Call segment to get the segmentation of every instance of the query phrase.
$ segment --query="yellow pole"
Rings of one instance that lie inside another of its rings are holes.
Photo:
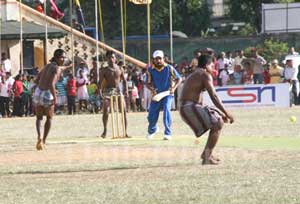
[[[151,37],[150,39],[151,35],[150,37],[151,27],[151,23],[150,19],[151,21],[150,14],[150,4],[148,0],[147,3],[147,27],[148,43],[148,62],[150,65],[151,61]]]
[[[123,18],[124,20],[123,5],[123,0],[120,0],[121,17],[121,21],[122,33],[122,43],[123,57],[123,61],[124,65],[126,64],[125,61],[126,61],[125,56],[125,43],[124,34],[125,36],[124,31],[124,23]]]
[[[99,16],[100,22],[101,36],[101,41],[104,42],[105,42],[104,32],[103,23],[102,8],[101,4],[101,0],[98,0],[98,4]]]

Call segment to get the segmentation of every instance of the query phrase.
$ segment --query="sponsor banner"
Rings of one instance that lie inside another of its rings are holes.
[[[279,84],[274,84],[262,85],[264,84],[256,85],[246,85],[236,86],[216,87],[216,91],[218,96],[222,101],[225,107],[232,108],[238,108],[273,107],[290,107],[290,95],[289,91],[290,85],[287,83],[281,83]],[[213,105],[207,92],[204,92],[204,104]]]

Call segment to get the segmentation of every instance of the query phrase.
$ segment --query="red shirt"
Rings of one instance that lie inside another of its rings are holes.
[[[69,79],[67,83],[67,95],[70,96],[76,96],[76,80],[74,79]]]
[[[14,97],[20,97],[23,92],[23,82],[18,80],[16,80],[14,84]]]
[[[268,69],[267,71],[266,69],[263,73],[264,80],[264,84],[269,84],[270,82],[270,77]]]

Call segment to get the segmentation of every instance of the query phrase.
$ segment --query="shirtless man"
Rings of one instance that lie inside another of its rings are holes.
[[[208,130],[210,130],[208,138],[207,143],[201,156],[202,160],[202,164],[218,164],[220,159],[213,157],[212,153],[215,146],[218,140],[222,128],[224,123],[228,122],[233,123],[234,119],[232,115],[227,111],[225,109],[221,101],[218,97],[214,88],[212,76],[213,58],[208,55],[200,55],[198,62],[198,67],[195,72],[188,77],[185,81],[182,92],[181,98],[181,102],[180,113],[182,118],[192,129],[198,138]],[[212,107],[204,106],[203,103],[203,91],[207,91],[211,99],[214,104],[218,109]]]
[[[40,72],[37,77],[36,83],[37,85],[33,98],[34,103],[36,108],[36,129],[38,134],[36,148],[38,150],[43,150],[51,125],[51,121],[54,113],[54,107],[57,101],[56,91],[55,89],[55,85],[61,73],[66,69],[72,67],[72,65],[66,66],[61,66],[64,62],[65,57],[65,53],[62,49],[58,49],[54,51],[54,55],[49,64],[46,65]],[[44,114],[47,117],[44,128],[43,138],[41,138],[41,133],[40,129],[42,119]]]
[[[103,116],[102,121],[103,119],[104,130],[101,136],[102,138],[106,138],[108,117],[110,105],[110,96],[115,95],[122,95],[119,85],[121,80],[123,81],[123,91],[125,96],[128,96],[128,87],[126,79],[124,77],[124,73],[122,69],[116,64],[116,56],[114,52],[113,51],[109,51],[106,53],[106,57],[108,61],[108,66],[101,69],[100,68],[99,77],[99,83],[98,85],[101,98],[102,96],[103,102]],[[123,103],[124,111],[125,133],[125,137],[128,137],[127,130],[127,122],[126,109],[125,100],[123,100],[124,104]],[[119,97],[119,103],[119,107],[121,107],[121,101]]]

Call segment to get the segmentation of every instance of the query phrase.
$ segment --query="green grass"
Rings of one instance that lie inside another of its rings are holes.
[[[56,116],[48,140],[47,151],[37,153],[34,149],[36,135],[34,127],[34,118],[8,119],[2,119],[0,123],[1,136],[0,141],[0,203],[94,203],[196,203],[221,203],[294,204],[300,203],[300,181],[299,177],[300,165],[300,120],[292,124],[289,120],[290,115],[294,115],[300,119],[300,108],[295,107],[287,109],[265,109],[233,110],[236,121],[233,125],[226,124],[216,148],[216,154],[223,160],[220,166],[201,166],[199,158],[200,154],[206,142],[207,134],[197,140],[201,143],[194,145],[195,138],[192,132],[181,120],[177,112],[173,112],[173,141],[162,141],[163,131],[162,120],[158,121],[161,131],[154,140],[148,141],[144,139],[147,128],[146,113],[129,114],[129,134],[134,138],[127,140],[115,140],[98,138],[102,130],[101,115]]]

